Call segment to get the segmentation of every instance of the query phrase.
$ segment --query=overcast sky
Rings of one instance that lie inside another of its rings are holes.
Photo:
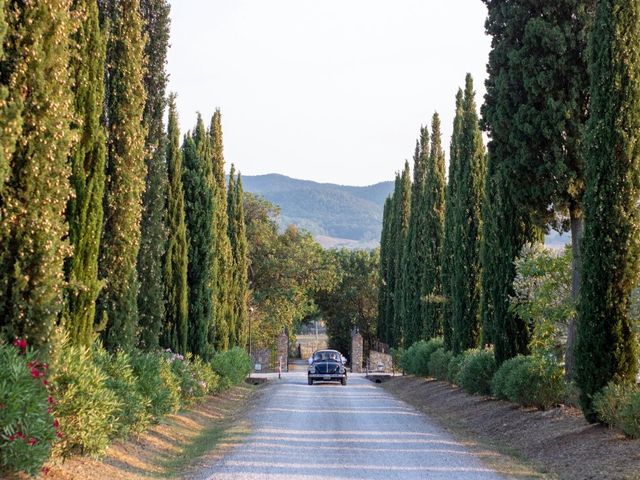
[[[172,0],[172,31],[168,65],[171,91],[177,92],[182,131],[192,128],[197,110],[202,113],[207,124],[216,106],[221,108],[227,169],[232,161],[244,175],[279,173],[297,178],[351,185],[366,185],[393,179],[394,172],[401,169],[405,159],[411,160],[420,125],[429,123],[434,110],[442,115],[444,142],[448,149],[457,88],[463,85],[466,72],[471,72],[476,82],[478,107],[482,100],[490,40],[484,33],[485,6],[478,0]]]

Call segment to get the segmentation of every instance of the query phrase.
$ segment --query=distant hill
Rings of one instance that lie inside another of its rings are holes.
[[[347,186],[294,179],[280,174],[270,174],[257,176],[243,176],[243,186],[246,191],[262,196],[281,208],[281,224],[285,226],[291,224],[307,230],[325,247],[369,248],[378,245],[381,231],[384,201],[392,192],[395,183],[391,181],[364,187]]]

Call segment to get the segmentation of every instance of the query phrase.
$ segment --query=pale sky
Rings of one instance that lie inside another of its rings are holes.
[[[480,0],[171,0],[172,12],[171,46],[168,59],[169,90],[177,92],[182,132],[193,127],[197,110],[202,113],[207,124],[215,108],[221,107],[227,168],[232,161],[244,175],[279,173],[297,178],[351,185],[366,185],[393,179],[394,172],[401,169],[405,159],[411,160],[420,125],[430,123],[434,110],[441,115],[447,157],[457,88],[463,86],[466,72],[474,76],[478,107],[482,102],[490,40],[484,33],[485,7]]]

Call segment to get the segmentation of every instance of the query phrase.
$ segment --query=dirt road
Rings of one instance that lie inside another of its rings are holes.
[[[502,476],[483,465],[478,458],[478,452],[470,450],[431,422],[429,418],[362,377],[350,377],[348,386],[326,383],[307,386],[304,372],[292,372],[268,385],[262,399],[251,414],[252,432],[244,442],[215,464],[201,472],[194,480],[282,480],[286,479],[359,480],[421,479],[492,480],[517,477]]]

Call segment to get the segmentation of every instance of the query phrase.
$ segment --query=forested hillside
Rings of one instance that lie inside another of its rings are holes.
[[[382,221],[382,212],[385,199],[393,190],[393,182],[384,182],[364,187],[345,186],[294,179],[278,174],[243,177],[245,190],[254,194],[262,196],[280,208],[280,228],[293,224],[312,233],[324,246],[331,246],[335,243],[352,247],[370,247],[376,245],[380,236]],[[356,242],[347,242],[343,240],[351,240]]]

